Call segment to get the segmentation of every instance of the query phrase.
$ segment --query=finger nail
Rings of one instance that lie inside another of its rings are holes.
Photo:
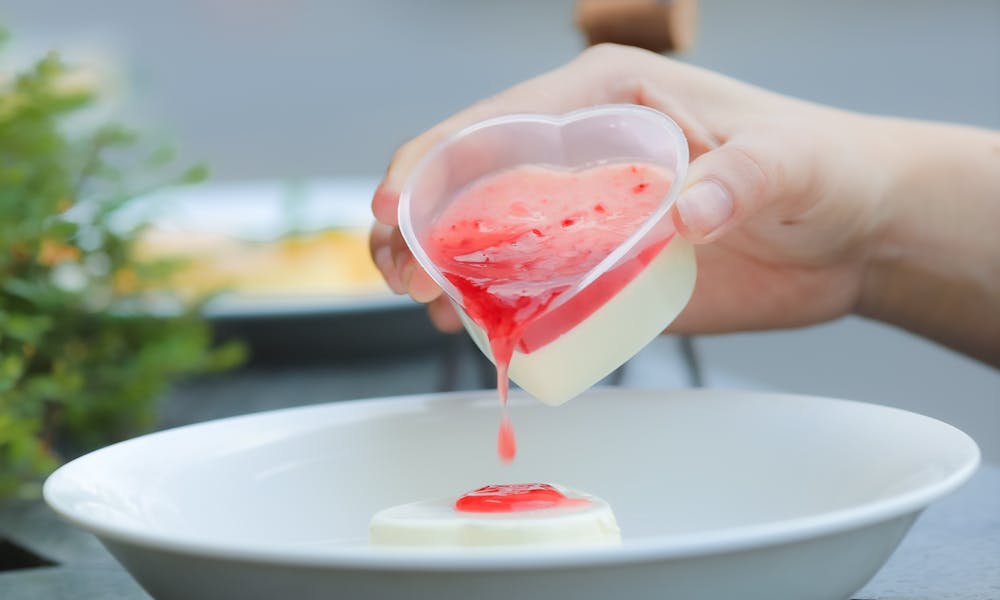
[[[685,226],[690,230],[702,235],[707,235],[716,230],[728,221],[733,213],[733,202],[729,195],[723,187],[714,181],[706,180],[695,184],[680,196],[677,202],[678,212]]]

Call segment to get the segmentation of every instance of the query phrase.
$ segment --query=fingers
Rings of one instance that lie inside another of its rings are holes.
[[[393,226],[398,225],[397,211],[399,199],[399,192],[390,188],[383,182],[377,188],[373,196],[371,205],[373,214],[378,222],[386,225]]]
[[[750,140],[733,139],[716,149],[705,153],[690,164],[687,189],[681,194],[672,210],[672,215],[679,232],[694,243],[710,242],[722,236],[766,207],[775,206],[787,198],[794,198],[805,189],[811,176],[804,154],[789,146],[766,136],[758,136]]]
[[[679,97],[668,94],[647,79],[640,78],[626,83],[624,95],[631,96],[631,102],[653,108],[669,116],[683,131],[688,143],[690,160],[693,160],[705,153],[717,148],[720,144],[716,135],[712,133],[711,129],[694,115],[688,107]]]
[[[376,222],[372,228],[369,240],[369,247],[372,259],[391,289],[398,294],[407,293],[419,302],[427,303],[441,295],[442,291],[435,281],[422,269],[406,245],[398,228]]]
[[[380,223],[375,223],[372,227],[369,238],[369,249],[373,262],[381,273],[387,284],[394,293],[401,294],[406,292],[395,266],[395,260],[390,242],[394,227]]]
[[[719,236],[732,218],[735,211],[735,207],[732,193],[726,185],[714,179],[702,179],[682,193],[674,207],[675,223],[679,232],[692,242],[705,242]]]
[[[369,242],[372,258],[391,289],[397,294],[408,293],[417,301],[428,303],[428,313],[435,326],[442,331],[449,333],[462,329],[462,324],[449,300],[433,280],[419,266],[405,245],[400,243],[401,236],[396,228],[377,222],[372,228]]]
[[[416,261],[412,256],[409,256],[401,271],[400,276],[402,282],[408,294],[415,300],[422,303],[428,303],[442,295],[442,290],[437,284]]]
[[[449,299],[446,296],[442,295],[437,298],[428,304],[428,314],[433,324],[440,330],[447,333],[451,333],[456,332],[462,329],[462,323]]]
[[[442,331],[448,333],[456,332],[462,328],[462,324],[449,300],[433,280],[419,266],[404,243],[398,229],[381,223],[375,223],[372,228],[369,241],[370,251],[374,262],[392,291],[398,294],[409,293],[416,301],[428,303],[428,314],[433,324]]]
[[[407,293],[415,300],[422,303],[426,303],[438,297],[443,292],[437,284],[420,265],[411,252],[398,228],[392,228],[388,242],[390,249],[395,273],[398,277],[402,292]]]

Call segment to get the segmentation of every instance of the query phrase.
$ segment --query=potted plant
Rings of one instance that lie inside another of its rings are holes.
[[[155,425],[155,400],[178,377],[229,367],[241,361],[242,350],[237,344],[213,348],[210,328],[198,315],[198,303],[173,303],[169,311],[162,310],[163,292],[158,292],[158,310],[152,310],[149,293],[177,266],[166,262],[138,263],[131,250],[143,225],[122,228],[113,218],[127,202],[160,186],[196,183],[207,175],[204,167],[174,168],[170,151],[149,147],[127,129],[110,123],[81,132],[68,124],[94,101],[96,91],[71,82],[72,70],[52,53],[21,74],[0,77],[0,497],[38,495],[41,480],[62,458],[140,433]]]

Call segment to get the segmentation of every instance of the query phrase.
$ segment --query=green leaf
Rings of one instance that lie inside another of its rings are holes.
[[[95,133],[93,137],[94,143],[100,147],[107,147],[134,144],[138,139],[137,133],[122,125],[114,123],[109,123],[99,128]]]
[[[48,221],[45,233],[49,238],[56,241],[65,242],[72,240],[79,230],[79,225],[73,222],[67,221],[61,218],[53,218]]]
[[[18,355],[10,354],[0,360],[0,392],[5,392],[11,390],[24,373],[25,362],[23,357]]]
[[[210,172],[208,166],[204,164],[199,164],[185,170],[179,177],[177,182],[180,184],[193,184],[202,182],[208,179],[210,175]]]
[[[2,321],[2,330],[6,336],[30,344],[38,344],[42,337],[53,327],[53,319],[46,315],[6,314]]]
[[[168,165],[176,159],[176,153],[173,147],[168,145],[162,145],[155,148],[154,149],[145,160],[145,164],[147,167],[154,168],[163,167]]]

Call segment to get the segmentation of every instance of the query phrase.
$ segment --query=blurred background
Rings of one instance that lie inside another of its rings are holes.
[[[240,190],[251,196],[268,189],[316,191],[310,182],[323,181],[327,201],[347,205],[351,220],[367,210],[368,194],[396,146],[469,103],[572,59],[586,44],[573,22],[573,1],[237,0],[173,0],[169,2],[4,0],[0,14],[13,36],[6,59],[28,61],[47,48],[58,48],[71,60],[83,62],[110,92],[101,110],[171,138],[183,156],[207,161],[227,201],[239,203]],[[700,0],[695,44],[676,58],[784,93],[858,111],[958,122],[1000,129],[1000,3],[993,0],[845,0],[838,3],[818,0]],[[250,335],[258,353],[241,372],[187,382],[171,393],[162,406],[162,426],[291,404],[487,385],[481,363],[464,340],[436,336],[413,306],[385,298],[366,301],[272,305],[265,310],[222,308],[214,315],[220,335]],[[974,435],[990,461],[1000,462],[1000,372],[905,333],[855,317],[796,331],[701,337],[693,345],[706,384],[826,395],[893,405],[941,418]],[[678,341],[664,337],[629,363],[622,384],[648,387],[689,386],[690,376]]]

